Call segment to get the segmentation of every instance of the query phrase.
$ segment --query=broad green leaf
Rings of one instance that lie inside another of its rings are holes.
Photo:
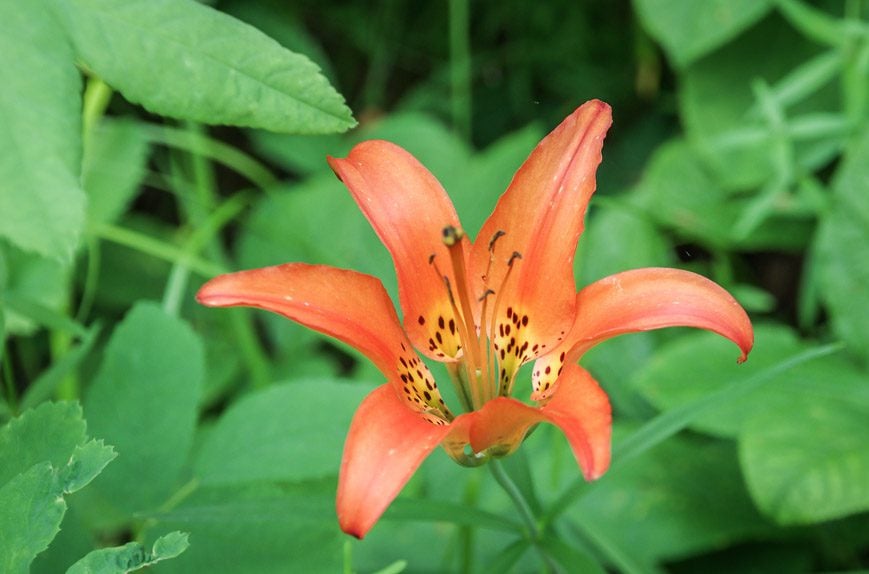
[[[141,303],[133,308],[114,332],[106,348],[101,366],[85,397],[84,409],[92,432],[115,445],[119,454],[118,460],[83,494],[100,499],[111,508],[90,519],[108,523],[130,517],[133,512],[151,508],[164,500],[178,480],[192,443],[204,368],[202,347],[198,338],[184,322],[167,315],[155,304]]]
[[[713,171],[686,140],[674,139],[660,146],[651,159],[646,172],[638,185],[636,198],[638,206],[663,226],[673,229],[680,237],[718,248],[730,248],[734,246],[756,249],[764,248],[790,251],[803,248],[811,229],[811,220],[791,214],[791,204],[778,205],[767,220],[745,237],[740,237],[734,232],[745,211],[747,203],[752,197],[734,197],[723,188],[721,176]]]
[[[81,80],[73,61],[73,53],[61,28],[46,10],[43,2],[2,2],[0,6],[0,112],[0,178],[0,193],[0,234],[21,249],[64,262],[70,261],[77,245],[84,221],[85,198],[79,184],[81,149]]]
[[[306,57],[290,52],[256,29],[211,8],[191,0],[76,0],[68,3],[56,0],[53,5],[72,38],[78,56],[84,64],[127,98],[154,113],[212,124],[226,124],[263,128],[282,132],[315,134],[345,131],[356,124],[343,99]]]
[[[637,198],[651,216],[664,225],[675,229],[681,236],[715,246],[725,246],[730,242],[731,230],[739,213],[738,209],[719,186],[715,179],[684,140],[672,140],[660,146],[651,159],[639,186]]]
[[[760,324],[755,328],[755,346],[744,365],[736,365],[733,344],[718,336],[707,332],[692,333],[663,346],[633,384],[652,404],[665,411],[683,407],[736,381],[745,380],[779,364],[795,354],[813,348],[798,340],[792,329],[782,326]],[[817,396],[837,397],[844,401],[849,397],[869,399],[869,388],[865,383],[865,376],[837,356],[819,358],[797,366],[779,375],[761,388],[713,407],[692,423],[694,429],[726,437],[736,437],[748,420],[776,412],[794,413],[808,409]]]
[[[835,332],[869,365],[869,323],[866,319],[869,315],[869,161],[869,130],[863,130],[862,136],[852,142],[836,175],[833,186],[834,191],[831,208],[824,218],[816,245],[816,261],[821,286],[819,294],[827,303]]]
[[[160,561],[177,557],[187,549],[189,545],[187,533],[176,531],[160,537],[155,542],[150,552],[140,542],[131,542],[119,547],[98,549],[91,552],[68,569],[66,574],[126,574],[155,564]]]
[[[277,385],[247,396],[234,404],[210,431],[194,462],[194,472],[204,486],[264,481],[302,481],[337,475],[344,441],[353,413],[366,394],[371,390],[368,386],[324,380],[310,380]]]
[[[707,0],[699,2],[695,0],[634,0],[634,5],[641,20],[646,28],[664,47],[677,66],[683,67],[716,48],[730,41],[763,17],[774,5],[766,0]]]
[[[802,524],[820,522],[869,510],[869,397],[865,391],[861,396],[853,394],[839,396],[816,391],[804,405],[785,411],[774,410],[754,416],[746,425],[740,437],[740,458],[751,494],[763,512],[782,524]],[[827,382],[833,384],[841,373],[831,369]],[[863,372],[862,379],[864,389],[866,376]]]
[[[603,480],[593,486],[593,494],[586,496],[566,514],[587,529],[619,542],[621,548],[630,550],[631,558],[647,562],[679,557],[714,548],[770,531],[772,527],[761,519],[754,507],[741,479],[736,450],[733,444],[675,437],[614,470]]]
[[[126,209],[138,190],[138,186],[144,176],[149,148],[147,137],[140,123],[132,121],[103,118],[88,140],[92,144],[85,150],[82,176],[84,189],[88,197],[88,207],[87,214],[89,222],[110,223],[117,219]]]
[[[630,205],[631,199],[629,195],[623,201],[606,203],[594,211],[589,218],[581,239],[577,256],[578,278],[578,286],[586,285],[612,274],[641,267],[671,266],[674,258],[671,248],[650,217],[646,216],[642,210]]]
[[[34,465],[41,462],[48,462],[56,468],[66,464],[79,444],[83,444],[87,440],[86,424],[82,417],[82,408],[77,402],[60,402],[58,403],[44,403],[14,419],[0,429],[0,486],[17,475],[26,471]]]
[[[0,251],[4,251],[6,270],[8,277],[5,287],[5,299],[18,297],[40,305],[54,312],[59,312],[67,298],[67,285],[69,281],[69,266],[54,259],[40,256],[34,253],[27,253],[10,244],[0,245]],[[6,309],[7,329],[10,334],[29,335],[35,332],[41,322],[36,318],[7,307]]]
[[[294,487],[260,487],[242,490],[225,488],[199,490],[172,511],[152,516],[145,536],[156,530],[179,529],[189,533],[192,544],[184,554],[173,560],[161,563],[153,568],[154,573],[173,573],[208,572],[214,574],[249,572],[261,574],[282,574],[286,572],[337,572],[341,570],[341,549],[346,536],[340,532],[334,512],[334,482]]]
[[[692,64],[680,77],[680,112],[688,139],[702,155],[719,185],[728,190],[741,190],[763,185],[771,178],[776,167],[775,146],[771,144],[771,130],[762,114],[757,113],[757,99],[751,87],[758,79],[770,86],[774,95],[778,92],[780,81],[789,86],[789,78],[801,66],[812,65],[812,58],[820,52],[819,47],[809,42],[779,19],[769,18],[721,50]],[[795,145],[796,161],[800,168],[809,171],[824,165],[837,151],[825,138]],[[802,114],[835,109],[838,97],[833,84],[785,108],[786,119],[790,120]],[[739,141],[737,135],[747,129],[760,130],[761,137]]]

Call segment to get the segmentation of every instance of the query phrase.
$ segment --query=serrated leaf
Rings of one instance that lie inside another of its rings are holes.
[[[821,287],[819,293],[827,303],[835,331],[849,346],[851,350],[869,364],[869,297],[869,161],[869,130],[863,130],[862,136],[852,142],[836,175],[833,186],[834,191],[831,208],[823,220],[816,244],[816,259]]]
[[[228,409],[208,435],[194,463],[194,473],[204,485],[221,485],[263,481],[302,481],[337,475],[345,436],[354,411],[371,388],[363,385],[322,380],[310,380],[277,385],[247,396]]]
[[[73,54],[63,32],[41,2],[2,2],[0,6],[0,112],[0,186],[0,235],[22,249],[64,262],[70,261],[77,245],[84,221],[85,198],[79,184],[81,145],[81,80],[73,61]]]
[[[62,471],[60,477],[64,493],[72,493],[78,491],[94,479],[105,467],[108,463],[115,459],[117,455],[112,446],[105,445],[103,441],[94,439],[76,447],[68,464]]]
[[[868,396],[829,396],[817,393],[803,407],[784,411],[772,411],[753,417],[740,436],[740,458],[751,494],[763,512],[782,524],[807,524],[838,518],[869,509],[869,400]],[[840,374],[837,370],[829,369],[829,382],[834,381]]]
[[[662,44],[670,57],[678,67],[683,67],[732,39],[756,22],[769,12],[773,5],[765,0],[707,0],[700,2],[693,0],[633,0],[637,12],[646,29]]]
[[[83,63],[127,98],[154,113],[206,123],[239,125],[293,133],[328,133],[345,131],[356,124],[343,99],[306,57],[290,52],[256,29],[220,12],[192,0],[80,0],[64,2],[58,0],[52,4],[64,22]]]
[[[45,403],[34,409],[30,409],[0,429],[0,572],[27,572],[35,556],[46,548],[57,533],[67,507],[63,496],[83,487],[115,457],[111,447],[105,446],[102,441],[87,440],[81,407],[76,403]]]
[[[138,570],[164,560],[176,557],[185,551],[189,547],[188,534],[176,531],[158,538],[149,553],[140,542],[131,542],[120,547],[98,549],[91,552],[68,569],[66,574],[124,574]]]
[[[86,498],[94,497],[109,505],[114,512],[105,509],[89,517],[97,523],[128,519],[135,511],[146,510],[161,502],[174,487],[191,447],[204,371],[202,345],[186,323],[168,315],[154,304],[140,303],[131,310],[114,332],[106,348],[103,361],[84,401],[84,408],[91,431],[114,445],[119,459],[82,494]]]
[[[16,476],[0,487],[0,571],[11,574],[26,574],[34,557],[45,549],[57,533],[66,508],[57,476],[50,462],[43,462],[33,466],[25,472]]]
[[[86,425],[82,417],[82,409],[78,403],[71,402],[45,403],[18,416],[0,429],[0,485],[40,462],[48,462],[55,467],[60,467],[66,464],[78,446],[86,441]]]

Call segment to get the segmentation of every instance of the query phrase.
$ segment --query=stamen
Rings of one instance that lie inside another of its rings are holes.
[[[498,290],[492,310],[490,324],[490,352],[493,357],[496,355],[494,347],[496,322],[498,310],[501,304],[504,287],[507,283],[513,270],[515,261],[522,258],[522,254],[515,250],[507,262],[508,268],[502,281],[501,286]],[[496,391],[492,396],[496,396],[499,393]],[[496,372],[500,373],[502,369],[498,369]],[[509,389],[509,384],[506,385]],[[505,395],[509,394],[507,391]]]
[[[468,294],[468,282],[463,250],[461,248],[461,240],[464,236],[464,232],[460,229],[450,225],[443,228],[443,241],[448,248],[453,270],[462,318],[467,330],[467,337],[463,334],[463,341],[467,354],[467,365],[472,394],[475,401],[475,408],[481,407],[484,399],[482,395],[479,380],[479,375],[487,376],[488,368],[480,372],[483,345],[475,325],[473,311]]]

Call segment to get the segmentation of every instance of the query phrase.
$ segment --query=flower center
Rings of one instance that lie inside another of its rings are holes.
[[[447,291],[449,304],[424,316],[418,316],[418,322],[429,330],[429,350],[439,356],[456,360],[446,364],[460,402],[467,411],[478,409],[491,398],[510,395],[516,372],[523,363],[540,354],[545,346],[534,341],[528,326],[533,320],[514,303],[504,299],[504,290],[522,256],[517,251],[499,262],[496,252],[498,241],[505,234],[502,230],[495,233],[489,243],[489,261],[483,278],[483,293],[472,295],[462,242],[464,231],[453,226],[443,228],[443,240],[448,249],[453,281],[444,273],[434,255],[430,256],[430,263]],[[498,285],[488,284],[494,266],[499,264],[508,266]]]

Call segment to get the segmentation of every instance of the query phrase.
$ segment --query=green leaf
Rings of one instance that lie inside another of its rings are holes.
[[[9,299],[17,299],[36,304],[59,315],[67,296],[67,286],[69,282],[69,266],[54,259],[40,256],[22,251],[11,244],[0,244],[0,252],[3,252],[8,275],[3,296],[6,300],[7,326],[9,334],[28,335],[33,334],[43,322],[40,317],[30,315],[26,309],[16,310]]]
[[[726,246],[730,243],[731,231],[740,211],[720,188],[714,177],[703,165],[686,141],[677,139],[661,145],[651,159],[638,190],[638,199],[650,215],[662,224],[675,229],[685,237],[716,246]]]
[[[176,484],[192,443],[204,368],[202,347],[198,338],[185,323],[166,314],[155,304],[141,303],[133,308],[114,332],[106,348],[103,361],[84,401],[84,408],[91,430],[116,446],[120,458],[83,494],[102,500],[109,508],[90,518],[100,523],[127,519],[136,511],[146,510],[162,502]]]
[[[618,541],[621,548],[630,549],[629,556],[644,563],[686,556],[702,551],[725,546],[730,543],[773,530],[771,525],[764,522],[755,509],[741,479],[736,449],[733,444],[675,437],[614,470],[603,480],[595,485],[593,495],[586,496],[566,514],[582,525],[582,529],[600,533],[604,537]]]
[[[746,364],[735,366],[732,344],[711,333],[691,334],[662,348],[648,366],[635,381],[636,387],[656,406],[665,411],[682,407],[712,392],[719,391],[735,380],[746,380],[778,365],[797,353],[812,349],[809,345],[799,341],[793,331],[783,326],[759,325],[755,330],[755,346]],[[726,437],[736,437],[749,419],[772,412],[799,412],[809,408],[818,395],[845,399],[849,397],[869,399],[869,388],[865,383],[865,375],[844,363],[839,356],[819,358],[777,375],[772,381],[757,390],[714,406],[691,424],[694,429]]]
[[[29,566],[36,555],[46,549],[51,541],[57,533],[66,508],[58,478],[50,462],[43,462],[16,476],[0,487],[0,571],[11,574],[26,574],[29,570]]]
[[[22,249],[64,262],[70,261],[77,245],[84,221],[85,198],[79,184],[81,148],[81,80],[73,62],[73,55],[62,29],[45,9],[43,2],[2,2],[0,6],[0,84],[3,88],[0,98],[0,177],[4,185],[0,197],[0,213],[7,214],[0,218],[0,235]]]
[[[131,101],[140,104],[153,113],[207,123],[257,127],[283,132],[312,134],[342,132],[356,125],[342,98],[307,58],[289,51],[259,31],[227,15],[192,0],[77,0],[72,2],[54,1],[53,6],[64,22],[78,54],[84,64]]]
[[[90,222],[110,223],[116,220],[126,209],[138,190],[138,186],[144,176],[149,147],[145,131],[138,122],[103,118],[88,140],[91,144],[85,151],[82,177],[84,189],[88,197],[87,217]]]
[[[663,46],[677,66],[683,67],[731,40],[766,15],[772,7],[772,3],[765,0],[707,0],[700,2],[693,0],[633,0],[638,14],[645,27]]]
[[[88,484],[115,456],[113,449],[96,440],[86,441],[85,424],[81,417],[81,409],[76,403],[46,403],[35,409],[29,410],[0,429],[0,571],[9,573],[26,572],[36,555],[45,550],[58,531],[67,507],[63,495],[74,492]]]
[[[209,433],[194,462],[194,472],[203,485],[223,485],[262,481],[302,481],[337,475],[344,441],[353,413],[366,394],[371,390],[368,386],[324,380],[310,380],[277,385],[249,395],[232,405]]]
[[[140,542],[132,542],[119,547],[98,549],[91,552],[74,564],[67,570],[67,574],[125,574],[154,564],[160,561],[177,557],[189,547],[188,534],[176,531],[158,538],[149,553]]]
[[[866,320],[869,315],[869,164],[866,160],[869,155],[869,130],[863,130],[862,137],[853,141],[834,179],[832,205],[822,222],[816,245],[816,261],[820,283],[819,293],[827,304],[835,331],[849,346],[851,350],[869,364],[869,324]]]
[[[734,232],[752,196],[735,197],[725,189],[723,176],[710,168],[705,160],[685,139],[674,139],[662,145],[656,150],[638,187],[636,197],[638,204],[648,215],[664,226],[675,230],[681,237],[717,248],[747,247],[756,249],[769,248],[792,250],[804,248],[812,226],[811,220],[804,217],[797,217],[791,210],[791,205],[786,202],[776,208],[767,221],[744,238]]]
[[[60,478],[64,492],[70,493],[78,491],[93,480],[117,455],[113,448],[104,444],[102,440],[94,439],[84,444],[77,446],[69,462],[60,474]]]
[[[172,511],[151,516],[147,531],[173,529],[188,531],[194,543],[183,555],[158,567],[159,572],[175,573],[206,572],[216,574],[246,572],[265,574],[292,572],[341,572],[341,549],[346,536],[339,531],[334,512],[334,482],[279,488],[262,486],[244,489],[215,488],[199,490]]]
[[[869,397],[865,391],[861,397],[852,394],[839,396],[817,391],[800,408],[784,411],[770,411],[753,417],[746,425],[740,439],[740,457],[751,494],[763,512],[782,524],[802,524],[819,522],[869,510]],[[841,374],[849,377],[846,366],[828,370],[827,382],[833,384]],[[863,387],[867,376],[862,372]]]
[[[688,139],[700,153],[720,186],[728,190],[741,190],[764,185],[776,171],[776,146],[772,145],[773,129],[757,114],[749,113],[758,107],[752,83],[759,80],[771,86],[773,95],[790,88],[793,77],[801,67],[814,66],[814,56],[820,53],[819,47],[809,42],[780,19],[772,16],[725,48],[690,65],[680,77],[680,112]],[[786,110],[786,119],[837,108],[838,96],[834,82],[798,102],[793,102]],[[797,164],[807,172],[826,164],[837,150],[824,138],[794,146]],[[762,136],[741,141],[735,136],[750,128],[756,130]]]
[[[82,409],[78,403],[70,402],[45,403],[33,409],[25,411],[22,415],[11,421],[0,429],[0,485],[41,462],[48,462],[56,468],[65,465],[79,445],[84,444],[87,438],[86,425],[82,417]]]

